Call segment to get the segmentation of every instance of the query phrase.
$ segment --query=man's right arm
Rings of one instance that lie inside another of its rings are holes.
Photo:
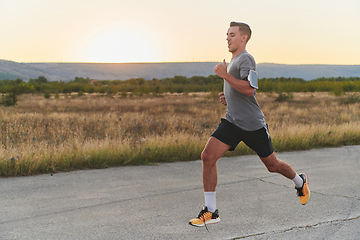
[[[255,89],[251,87],[249,81],[240,80],[234,77],[229,73],[227,71],[226,63],[224,59],[223,64],[220,63],[218,64],[214,67],[214,72],[220,77],[226,80],[233,88],[239,92],[244,94],[248,96],[253,96]]]

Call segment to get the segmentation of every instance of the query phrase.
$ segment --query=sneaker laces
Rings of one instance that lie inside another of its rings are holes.
[[[201,217],[204,223],[204,225],[207,231],[209,232],[209,231],[206,224],[205,216],[204,216],[206,212],[208,212],[207,208],[205,208],[199,213],[198,218],[201,219]]]
[[[203,217],[204,225],[207,231],[208,233],[209,231],[206,224],[204,215],[201,217]]]

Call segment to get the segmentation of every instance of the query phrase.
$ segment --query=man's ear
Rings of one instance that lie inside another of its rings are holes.
[[[244,42],[246,42],[248,37],[248,35],[244,34],[241,36],[241,40]]]

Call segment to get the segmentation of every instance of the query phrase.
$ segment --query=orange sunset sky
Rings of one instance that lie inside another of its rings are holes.
[[[300,1],[278,0],[256,0],[252,1],[232,0],[184,0],[180,1],[158,0],[134,0],[130,1],[118,0],[0,0],[0,58],[18,62],[169,62],[217,61],[229,60],[231,56],[227,51],[226,32],[230,21],[240,21],[248,23],[254,32],[247,48],[259,64],[265,62],[289,64],[360,64],[360,22],[359,18],[360,8],[360,0],[345,0],[341,1],[327,0],[304,0]]]

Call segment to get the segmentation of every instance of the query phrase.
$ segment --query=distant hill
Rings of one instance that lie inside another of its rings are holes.
[[[294,77],[301,78],[305,80],[311,80],[323,77],[360,77],[360,65],[298,65],[292,65],[278,64],[266,63],[258,64],[257,69],[260,78],[264,78],[287,77],[285,78]]]
[[[66,81],[75,79],[75,77],[79,77],[102,80],[126,80],[132,78],[144,78],[148,80],[155,78],[162,79],[162,78],[173,77],[177,75],[189,77],[196,76],[205,76],[214,75],[213,68],[217,62],[192,62],[170,63],[76,63],[19,63],[11,61],[0,60],[0,80],[21,78],[25,81],[42,76],[46,77],[50,81],[57,81],[61,80]],[[295,77],[310,80],[322,77],[360,77],[360,65],[288,65],[282,64],[260,63],[257,70],[260,78],[291,77]]]

